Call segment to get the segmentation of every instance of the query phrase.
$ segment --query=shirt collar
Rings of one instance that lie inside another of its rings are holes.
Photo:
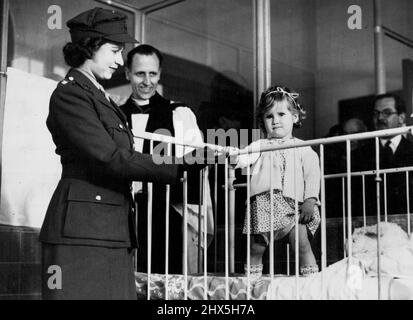
[[[103,90],[104,92],[104,89],[102,85],[98,83],[98,82],[93,74],[83,69],[79,68],[76,68],[74,69],[80,72],[88,78],[99,90]]]
[[[396,135],[396,136],[390,139],[380,139],[382,146],[383,146],[388,142],[386,141],[391,141],[390,146],[394,153],[400,143],[402,136],[400,135]]]

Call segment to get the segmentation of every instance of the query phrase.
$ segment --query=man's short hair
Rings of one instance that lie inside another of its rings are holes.
[[[386,98],[393,98],[395,101],[395,107],[398,114],[405,113],[406,111],[406,106],[403,99],[397,95],[396,94],[388,93],[384,93],[386,94],[381,94],[376,96],[374,100],[374,106],[375,106],[377,101]]]
[[[159,50],[152,46],[147,44],[143,44],[134,48],[130,51],[128,52],[127,57],[127,65],[128,69],[130,69],[133,59],[134,55],[137,54],[149,56],[154,54],[155,55],[156,55],[159,61],[159,65],[161,69],[163,57]]]

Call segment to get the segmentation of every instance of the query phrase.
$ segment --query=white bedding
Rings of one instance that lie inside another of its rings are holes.
[[[351,266],[347,258],[339,261],[327,267],[324,271],[305,278],[298,277],[298,292],[296,288],[296,276],[275,275],[272,281],[267,274],[257,283],[251,287],[251,299],[292,300],[296,299],[315,300],[323,299],[332,300],[373,300],[378,299],[377,254],[377,237],[376,226],[356,229],[353,234]],[[400,227],[392,223],[381,223],[380,232],[381,247],[380,280],[380,300],[413,300],[413,241]],[[208,274],[207,279],[207,292],[206,299],[211,300],[224,300],[226,295],[226,280],[223,276]],[[229,300],[246,300],[247,280],[241,275],[228,278]],[[188,299],[195,300],[205,299],[204,292],[204,276],[188,276]],[[183,275],[171,275],[168,284],[169,299],[183,299],[185,284]],[[165,299],[165,275],[153,274],[151,278],[151,299]],[[147,274],[141,273],[136,273],[137,292],[141,299],[146,299],[147,285]],[[322,281],[324,282],[325,290],[321,290]]]
[[[325,288],[325,299],[330,300],[373,300],[378,299],[378,279],[377,275],[369,274],[364,274],[358,271],[357,260],[353,259],[354,266],[348,275],[348,260],[344,259],[330,266],[323,272]],[[318,300],[323,299],[321,286],[322,272],[307,278],[300,277],[298,280],[298,296],[296,293],[296,282],[295,277],[275,277],[269,286],[267,295],[268,299],[283,300],[301,299],[308,300]],[[387,274],[382,274],[381,279],[381,294],[380,299],[385,300],[413,299],[413,278],[405,278],[399,279]]]
[[[269,286],[267,296],[272,299],[322,299],[321,281],[323,276],[325,287],[325,298],[329,300],[378,299],[378,275],[377,252],[377,225],[373,225],[355,229],[352,236],[352,260],[350,268],[347,258],[337,262],[328,267],[324,271],[307,278],[299,278],[298,283],[299,290],[297,294],[295,277],[276,277]],[[380,299],[413,299],[413,239],[395,223],[380,222],[380,284],[381,292]]]

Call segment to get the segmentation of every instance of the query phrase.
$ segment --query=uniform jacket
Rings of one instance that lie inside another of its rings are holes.
[[[166,184],[176,184],[180,175],[178,164],[158,165],[153,162],[152,157],[134,151],[132,134],[127,127],[125,116],[113,101],[108,101],[105,96],[87,77],[73,68],[58,85],[51,97],[47,125],[56,146],[56,153],[61,157],[62,177],[52,197],[41,229],[40,241],[59,244],[79,244],[112,247],[123,247],[136,246],[130,191],[131,180],[150,181]]]

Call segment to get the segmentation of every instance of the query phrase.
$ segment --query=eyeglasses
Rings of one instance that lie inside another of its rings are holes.
[[[382,111],[373,110],[375,111],[373,111],[373,115],[375,118],[379,118],[381,114],[384,118],[389,118],[391,115],[396,114],[397,114],[397,112],[386,109]]]

